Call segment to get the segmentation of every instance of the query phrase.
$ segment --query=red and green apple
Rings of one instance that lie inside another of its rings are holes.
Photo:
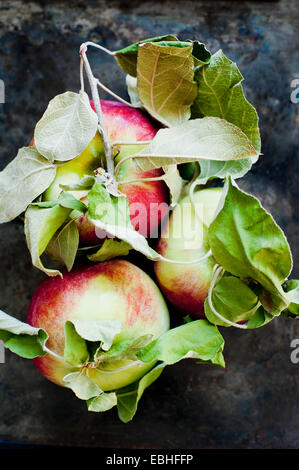
[[[39,285],[34,294],[29,308],[28,323],[33,326],[44,329],[50,335],[46,346],[57,355],[63,357],[65,343],[64,328],[65,322],[77,320],[94,321],[121,321],[123,330],[114,337],[113,344],[123,340],[134,338],[144,335],[152,335],[154,340],[169,329],[169,313],[164,299],[160,291],[152,279],[142,270],[128,261],[116,259],[87,267],[77,268],[61,277],[48,278]],[[108,368],[103,365],[95,369],[88,369],[88,376],[104,391],[114,390],[134,382],[144,375],[153,365],[153,363],[134,362],[127,360],[110,363]],[[72,366],[50,354],[34,359],[35,364],[44,376],[58,385],[64,386],[63,377],[74,370]]]
[[[218,188],[199,190],[193,195],[196,213],[189,196],[184,197],[175,208],[163,230],[162,235],[158,243],[157,250],[163,257],[181,262],[199,259],[209,250],[207,228],[213,219],[221,197],[222,189]],[[172,264],[159,260],[155,264],[155,272],[160,286],[167,299],[181,312],[193,318],[204,318],[204,302],[207,296],[215,261],[211,256],[196,264]]]

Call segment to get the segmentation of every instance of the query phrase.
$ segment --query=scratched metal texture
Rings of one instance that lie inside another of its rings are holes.
[[[85,0],[60,2],[32,1],[0,1],[0,78],[5,81],[6,103],[0,105],[0,170],[15,156],[18,148],[29,143],[36,122],[53,96],[66,90],[79,90],[78,49],[83,41],[94,40],[113,50],[140,39],[166,33],[175,33],[181,38],[201,39],[214,52],[220,48],[237,63],[246,79],[244,84],[247,96],[259,111],[264,154],[251,173],[240,182],[240,186],[259,197],[285,231],[294,254],[293,278],[299,275],[298,217],[298,116],[299,106],[290,102],[291,83],[299,69],[298,34],[299,28],[298,5],[297,0],[285,0],[277,2],[181,1],[113,1],[109,2]],[[76,399],[70,391],[58,387],[43,378],[32,363],[6,352],[6,364],[0,364],[0,440],[8,442],[122,448],[299,448],[298,367],[290,362],[290,340],[299,337],[299,322],[286,319],[278,319],[265,328],[248,332],[231,329],[222,329],[226,341],[225,354],[227,365],[225,370],[211,366],[201,366],[190,360],[167,368],[160,378],[143,396],[135,419],[127,425],[120,423],[114,410],[104,414],[88,413],[85,404]],[[0,226],[0,308],[25,320],[31,295],[44,275],[32,268],[25,243],[22,224],[18,221]],[[89,53],[96,74],[117,93],[126,96],[122,73],[109,57],[94,51]],[[146,268],[152,269],[137,257],[136,261]]]

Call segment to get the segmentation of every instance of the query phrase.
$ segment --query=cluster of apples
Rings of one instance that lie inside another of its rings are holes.
[[[57,358],[49,354],[34,359],[36,366],[48,379],[64,387],[63,377],[73,369],[59,359],[64,350],[64,322],[81,319],[97,321],[117,320],[122,322],[122,327],[137,336],[149,334],[155,339],[169,329],[169,315],[167,305],[158,287],[146,273],[129,261],[121,259],[114,259],[93,265],[76,267],[70,273],[64,272],[63,278],[58,276],[44,280],[34,293],[29,310],[28,323],[33,326],[44,329],[49,335],[47,346],[57,354]],[[168,209],[158,215],[150,208],[160,206],[167,207],[169,203],[168,189],[163,180],[155,181],[139,181],[119,185],[120,191],[128,197],[132,226],[143,235],[148,236],[152,230],[156,231],[157,225],[163,224],[162,234],[159,240],[154,241],[157,251],[162,255],[174,260],[196,259],[205,241],[205,231],[196,230],[186,249],[183,237],[171,237],[172,228],[175,223],[187,224],[189,218],[194,216],[190,211],[192,206],[185,203],[189,196],[183,199],[168,218]],[[198,264],[169,264],[159,260],[155,264],[155,271],[158,282],[167,299],[179,310],[195,319],[204,317],[203,308],[212,274],[214,262],[211,257]],[[102,100],[101,104],[107,136],[111,142],[151,141],[157,132],[157,126],[141,111],[118,102]],[[104,146],[98,132],[83,153],[71,161],[58,168],[55,179],[43,195],[43,201],[56,201],[62,189],[60,185],[67,185],[79,182],[82,177],[93,174],[99,166],[99,156]],[[114,390],[132,383],[142,377],[153,364],[138,364],[127,367],[129,361],[125,360],[115,364],[107,370],[91,370],[92,378],[103,391]],[[204,207],[202,225],[207,226],[211,222],[219,201],[221,189],[206,189],[195,193],[195,204]],[[76,221],[79,232],[80,245],[84,247],[101,244],[94,226],[86,214]],[[127,160],[118,174],[118,182],[132,181],[160,176],[162,170],[158,169],[137,173],[131,160]],[[115,163],[137,151],[133,144],[120,147]],[[142,202],[146,209],[143,213],[144,219],[136,223],[136,215],[133,208],[136,202]],[[181,220],[177,222],[180,203],[189,209],[183,210]],[[83,194],[82,201],[87,204],[87,197]]]

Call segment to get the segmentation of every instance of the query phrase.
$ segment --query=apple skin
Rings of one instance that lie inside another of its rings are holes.
[[[155,233],[162,220],[168,213],[168,203],[169,199],[167,187],[163,181],[142,182],[119,185],[120,191],[128,197],[131,221],[135,230],[147,237],[151,232]],[[101,100],[101,104],[106,131],[110,143],[121,141],[148,141],[153,139],[156,134],[157,129],[149,119],[141,111],[119,102],[107,100]],[[104,156],[104,147],[100,136],[98,132],[87,148],[75,159],[58,168],[54,181],[44,194],[44,201],[57,200],[61,191],[60,184],[68,184],[77,182],[85,175],[93,175],[95,169],[102,165],[101,160]],[[159,169],[143,172],[136,172],[130,159],[122,165],[117,176],[118,181],[132,180],[160,176],[163,172]],[[81,246],[92,246],[101,242],[97,236],[93,225],[86,215],[77,221]],[[117,163],[124,158],[141,150],[145,146],[139,145],[121,145],[115,161]],[[138,216],[138,208],[134,204],[143,204],[142,215]],[[157,212],[153,207],[160,206],[162,210]],[[91,100],[91,105],[94,110],[94,106]],[[81,196],[77,193],[76,197]]]
[[[197,264],[172,264],[161,261],[156,261],[154,267],[156,276],[162,291],[170,302],[182,313],[194,319],[205,318],[204,311],[204,302],[207,296],[215,261],[212,256]],[[163,230],[156,250],[163,256],[167,258],[182,261],[191,261],[204,255],[208,250],[207,232],[199,218],[195,214],[189,196],[186,196],[175,208]],[[220,200],[222,188],[212,188],[194,192],[194,200],[196,208],[201,211],[203,223],[208,227],[212,221]],[[192,230],[188,231],[191,226]]]
[[[165,301],[160,291],[152,279],[138,267],[125,260],[116,259],[87,267],[81,267],[69,273],[65,272],[63,279],[59,277],[49,278],[45,280],[38,286],[32,298],[28,315],[28,323],[33,326],[45,329],[49,336],[47,347],[62,357],[64,349],[64,325],[66,321],[80,319],[98,321],[112,321],[117,320],[122,322],[122,332],[115,337],[114,341],[149,334],[156,338],[169,329],[169,315]],[[88,369],[88,374],[98,385],[104,391],[113,390],[130,384],[142,377],[153,365],[153,363],[131,366],[129,369],[115,372],[101,372],[97,369]],[[64,386],[62,379],[67,374],[77,369],[48,354],[34,359],[35,365],[46,378],[59,385]],[[115,364],[113,368],[123,367],[132,361],[123,361]],[[110,363],[109,369],[113,369]]]

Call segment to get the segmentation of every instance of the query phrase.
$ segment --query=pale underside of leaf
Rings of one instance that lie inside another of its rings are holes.
[[[91,108],[88,96],[83,90],[79,93],[67,92],[56,96],[50,102],[46,111],[36,126],[34,136],[36,147],[41,154],[51,162],[56,160],[61,161],[71,160],[80,154],[88,145],[96,133],[98,125],[98,119],[96,114]]]
[[[73,319],[72,322],[78,334],[83,338],[89,341],[95,342],[96,341],[101,341],[102,343],[101,348],[106,351],[109,350],[113,342],[114,337],[121,332],[122,328],[122,323],[119,321],[92,321],[76,319]]]
[[[18,335],[24,334],[29,335],[36,336],[40,333],[40,328],[36,328],[26,323],[24,323],[0,310],[0,330],[4,330],[12,333]]]
[[[140,152],[132,156],[137,167],[140,171],[144,171],[169,165],[201,160],[208,160],[227,161],[244,159],[252,156],[256,156],[257,152],[245,134],[238,128],[234,125],[222,119],[214,117],[206,117],[204,118],[191,120],[178,126],[167,129],[160,129],[153,140]]]
[[[102,393],[102,391],[92,379],[86,375],[85,371],[81,371],[77,372],[73,372],[67,375],[62,379],[66,387],[72,389],[72,390],[78,398],[83,400],[87,400],[96,396]]]
[[[55,177],[56,171],[56,167],[43,158],[34,147],[25,147],[20,149],[16,157],[0,174],[0,223],[9,222],[26,210],[29,204],[43,192],[51,183]]]

